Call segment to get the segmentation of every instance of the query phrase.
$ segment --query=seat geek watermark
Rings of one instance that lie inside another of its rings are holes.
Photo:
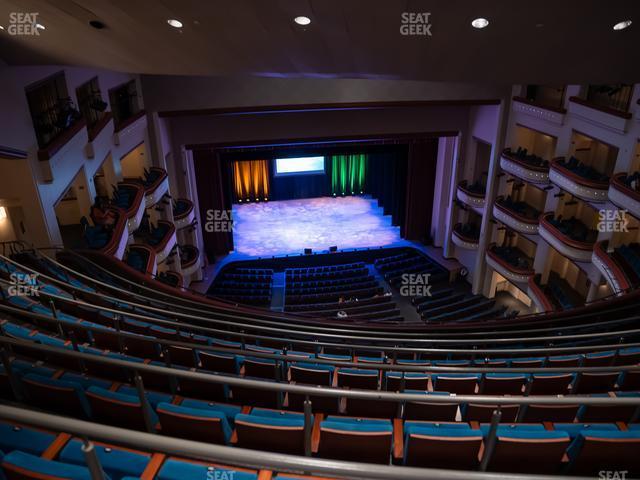
[[[624,233],[629,231],[628,228],[629,221],[627,217],[628,210],[613,210],[601,209],[598,213],[598,220],[597,228],[598,232],[603,232]]]
[[[15,272],[10,275],[10,285],[8,288],[8,294],[11,296],[39,296],[39,287],[37,278],[37,274],[31,274],[15,273]]]
[[[430,22],[431,12],[403,12],[401,15],[400,34],[404,36],[420,36],[431,37],[432,35],[431,28],[432,26]]]
[[[234,222],[233,222],[231,210],[219,210],[211,209],[206,211],[206,220],[204,228],[207,233],[229,232],[233,231]]]
[[[9,24],[6,31],[11,35],[16,36],[39,36],[40,34],[39,30],[44,27],[39,26],[38,21],[39,12],[9,12]]]
[[[626,480],[627,476],[628,470],[611,471],[603,470],[598,472],[598,478],[601,480]]]
[[[414,274],[404,273],[401,278],[400,294],[403,296],[414,297],[420,297],[431,296],[431,285],[429,285],[429,281],[431,274],[424,273],[422,274]]]
[[[234,480],[235,471],[216,469],[213,467],[208,467],[206,476],[206,480]]]

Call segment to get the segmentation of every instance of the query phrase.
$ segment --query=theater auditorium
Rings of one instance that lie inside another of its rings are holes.
[[[627,0],[512,1],[254,0],[179,1],[175,0],[0,0],[0,480],[392,480],[640,479],[640,138],[640,8]]]

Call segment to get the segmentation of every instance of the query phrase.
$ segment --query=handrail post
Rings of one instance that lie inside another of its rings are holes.
[[[496,410],[494,410],[492,415],[490,428],[485,445],[483,456],[479,468],[479,470],[483,472],[487,470],[488,465],[494,451],[497,439],[497,429],[501,419],[501,415],[500,405]]]
[[[57,311],[55,307],[55,305],[52,299],[50,297],[49,299],[49,303],[53,318],[57,320],[58,318]],[[58,329],[58,331],[61,337],[65,337],[65,335],[64,330],[61,323],[57,323]]]
[[[119,352],[123,354],[125,353],[124,338],[120,335],[121,331],[121,321],[120,314],[116,314],[114,317],[114,327],[118,333],[117,337],[118,343]]]
[[[146,430],[150,433],[155,433],[155,427],[152,422],[151,409],[149,403],[145,394],[144,385],[141,377],[138,371],[136,369],[134,372],[134,379],[135,385],[141,405],[143,417],[144,422]]]
[[[74,351],[79,352],[80,352],[79,346],[78,344],[77,337],[74,330],[70,330],[68,334],[69,339],[71,340]],[[78,358],[78,363],[81,372],[86,372],[87,370],[85,360],[80,358],[79,360]]]
[[[313,422],[312,421],[312,404],[310,400],[308,395],[305,396],[304,405],[304,448],[305,456],[311,456],[311,442]]]
[[[8,378],[9,382],[14,398],[19,401],[23,399],[23,395],[18,382],[14,375],[11,363],[7,349],[3,347],[0,349],[0,353],[5,371]]]
[[[160,347],[163,353],[164,363],[167,368],[172,368],[171,360],[169,351],[167,347],[160,343]],[[176,395],[178,388],[178,381],[175,376],[171,375],[169,377],[169,384],[172,394]],[[195,357],[195,352],[194,355]]]
[[[629,422],[627,423],[634,423],[638,422],[639,419],[640,421],[640,406],[637,406]]]
[[[90,473],[92,480],[105,480],[105,475],[101,465],[100,461],[93,444],[88,438],[84,437],[82,439],[83,445],[80,447],[84,455],[86,463]]]

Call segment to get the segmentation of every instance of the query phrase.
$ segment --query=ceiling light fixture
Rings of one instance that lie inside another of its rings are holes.
[[[175,28],[182,28],[183,24],[182,22],[176,19],[168,19],[167,22],[169,25]]]
[[[482,29],[488,26],[489,22],[487,19],[481,17],[474,19],[471,23],[471,24],[474,28],[481,29]]]
[[[294,21],[299,25],[305,26],[310,24],[311,23],[311,19],[309,17],[303,16],[299,16],[295,17]]]
[[[617,31],[626,29],[627,28],[632,24],[632,21],[630,20],[625,20],[617,23],[613,26],[613,30]]]
[[[37,23],[36,26],[36,28],[41,30],[45,30],[45,26],[39,23]]]
[[[0,30],[5,30],[4,26],[0,25]]]

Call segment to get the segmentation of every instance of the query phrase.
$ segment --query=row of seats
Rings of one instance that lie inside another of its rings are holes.
[[[579,176],[588,180],[606,183],[609,183],[609,177],[599,172],[592,167],[584,163],[572,155],[568,161],[563,158],[557,160],[559,164],[566,169]]]
[[[268,306],[271,302],[272,292],[273,270],[253,268],[236,267],[228,269],[218,275],[209,290],[208,294],[233,302],[259,306]]]
[[[541,157],[534,154],[529,154],[527,148],[523,148],[519,146],[514,153],[509,147],[505,151],[506,154],[512,155],[522,162],[526,163],[535,167],[549,168],[549,162]]]

